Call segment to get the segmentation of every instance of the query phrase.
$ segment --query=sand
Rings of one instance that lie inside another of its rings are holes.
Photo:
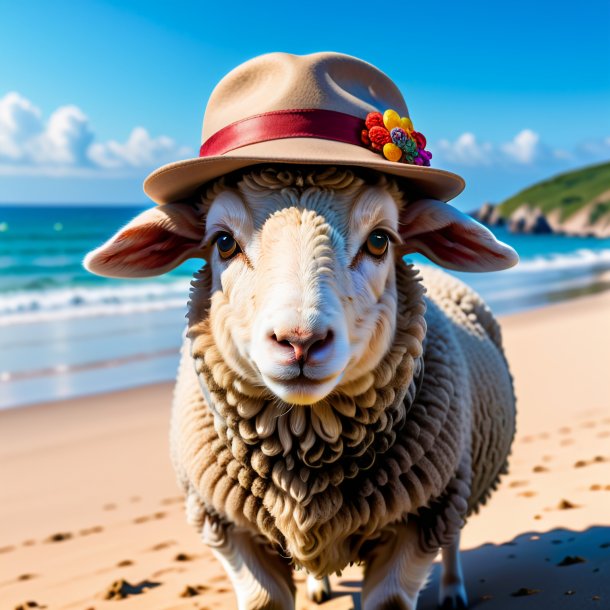
[[[235,608],[233,593],[224,572],[185,521],[181,500],[168,459],[168,425],[171,385],[161,384],[127,391],[0,412],[0,610],[33,607],[70,610]],[[488,505],[468,522],[462,536],[465,574],[472,607],[488,610],[510,608],[610,608],[610,292],[507,317],[502,320],[506,347],[518,394],[518,431],[511,460],[511,470]],[[332,579],[336,594],[321,608],[336,609],[360,608],[361,571],[355,567]],[[438,574],[436,565],[428,588],[421,595],[419,609],[435,609]],[[299,608],[315,607],[303,598],[303,576],[297,574]]]

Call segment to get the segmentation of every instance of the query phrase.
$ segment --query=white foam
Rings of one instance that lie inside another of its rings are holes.
[[[176,280],[127,282],[123,285],[111,285],[87,287],[55,288],[16,291],[0,296],[0,327],[8,325],[76,318],[121,315],[159,311],[168,309],[185,308],[188,297],[190,278],[181,278]],[[505,284],[514,275],[534,273],[552,273],[567,270],[598,272],[610,269],[610,249],[582,249],[564,254],[555,253],[523,260],[520,264],[506,272],[492,275],[477,287],[480,292],[486,292],[495,283]],[[549,278],[536,279],[537,287],[529,286],[532,292],[544,292],[544,286],[553,280]],[[525,290],[514,286],[506,286],[506,289]]]
[[[190,279],[182,279],[170,282],[148,282],[140,284],[127,284],[123,286],[110,286],[86,287],[23,291],[14,292],[0,297],[0,326],[45,321],[85,317],[121,315],[133,313],[140,313],[185,307],[188,297]]]
[[[543,256],[539,255],[529,259],[525,259],[516,266],[508,271],[512,273],[527,272],[539,272],[591,267],[610,267],[610,249],[593,250],[589,249],[580,249],[573,252],[566,254],[555,253]]]

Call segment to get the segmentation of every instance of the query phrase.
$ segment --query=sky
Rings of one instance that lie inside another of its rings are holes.
[[[401,89],[417,129],[427,136],[435,167],[451,170],[466,178],[467,189],[455,202],[461,209],[473,209],[485,201],[500,201],[530,184],[564,171],[610,159],[610,4],[605,0],[575,3],[553,1],[376,3],[366,2],[166,2],[152,0],[3,2],[0,23],[0,203],[145,203],[142,182],[149,172],[165,163],[198,155],[201,124],[207,100],[216,83],[235,66],[257,55],[278,50],[298,54],[332,50],[358,56],[386,72]]]

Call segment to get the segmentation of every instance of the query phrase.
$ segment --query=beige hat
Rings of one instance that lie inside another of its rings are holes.
[[[392,109],[401,117],[409,117],[407,105],[396,85],[380,70],[358,58],[331,52],[300,56],[282,53],[273,53],[257,57],[237,67],[221,80],[212,93],[204,115],[200,156],[162,166],[147,177],[143,189],[151,199],[160,204],[181,200],[191,194],[205,182],[242,168],[263,163],[279,163],[313,165],[335,165],[363,167],[406,178],[416,188],[419,195],[447,201],[459,194],[465,186],[463,179],[452,172],[405,162],[387,160],[381,150],[376,150],[362,141],[362,132],[367,114]]]

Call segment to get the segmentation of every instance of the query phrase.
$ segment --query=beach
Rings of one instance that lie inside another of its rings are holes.
[[[168,424],[173,384],[165,382],[116,392],[0,411],[0,609],[42,607],[54,610],[154,609],[235,608],[234,594],[222,569],[185,521],[181,497],[168,458]],[[517,431],[509,471],[486,507],[470,519],[462,534],[463,563],[471,607],[490,609],[519,608],[609,608],[610,600],[610,291],[501,317],[505,345],[515,382],[518,401]],[[352,567],[332,579],[334,597],[321,608],[336,609],[360,608],[361,568]],[[435,609],[439,567],[436,563],[430,584],[420,597],[420,610]],[[304,574],[297,572],[298,608],[316,608],[304,598]],[[128,594],[123,600],[113,592],[121,590]]]

